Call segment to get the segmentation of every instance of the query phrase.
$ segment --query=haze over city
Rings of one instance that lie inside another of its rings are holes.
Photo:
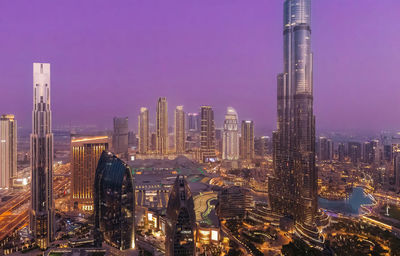
[[[197,1],[179,0],[157,1],[55,0],[31,1],[24,0],[0,2],[0,75],[1,79],[0,122],[0,255],[67,256],[338,256],[346,255],[400,256],[400,118],[398,63],[400,59],[400,2],[392,0],[207,0]]]
[[[112,116],[129,116],[130,128],[136,130],[138,113],[141,106],[149,107],[151,119],[155,116],[156,99],[160,96],[167,97],[171,111],[177,105],[184,105],[187,112],[199,112],[199,105],[208,104],[215,108],[216,125],[221,127],[226,107],[233,106],[238,112],[239,118],[255,120],[256,133],[263,134],[276,128],[276,76],[282,69],[282,0],[263,1],[196,1],[49,1],[40,1],[1,1],[0,6],[0,42],[1,52],[0,75],[2,79],[0,109],[5,113],[14,113],[19,121],[19,125],[30,130],[31,114],[31,75],[32,62],[48,62],[52,64],[52,97],[55,127],[62,125],[94,124],[102,128],[112,128]],[[317,130],[334,131],[378,132],[382,130],[393,130],[400,126],[400,119],[392,115],[400,111],[398,100],[400,79],[397,71],[400,60],[400,24],[398,20],[400,2],[395,0],[338,1],[314,1],[312,8],[313,32],[315,113],[317,122]]]

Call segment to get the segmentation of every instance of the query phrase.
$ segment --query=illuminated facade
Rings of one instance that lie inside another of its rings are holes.
[[[237,113],[234,108],[228,106],[227,111],[225,117],[223,130],[222,141],[222,159],[227,160],[239,160],[239,142],[238,121],[238,117]]]
[[[274,155],[274,164],[275,178],[269,179],[269,193],[271,206],[273,210],[285,215],[294,216],[296,234],[308,241],[319,242],[319,233],[316,227],[316,219],[318,207],[317,202],[317,170],[315,166],[315,118],[313,112],[313,69],[311,47],[311,0],[284,0],[284,25],[283,30],[284,44],[284,72],[278,75],[277,106],[277,131],[273,133]]]
[[[108,136],[100,136],[96,137],[91,137],[75,138],[71,140],[71,172],[72,176],[71,191],[71,201],[73,208],[82,211],[93,211],[94,206],[93,201],[93,195],[94,181],[96,169],[99,159],[103,151],[109,149],[109,140]]]
[[[135,249],[135,191],[134,182],[131,170],[124,162],[108,151],[103,151],[99,160],[98,165],[96,170],[94,187],[95,193],[94,197],[95,223],[95,228],[94,233],[96,246],[100,247],[103,240],[110,245],[120,250]]]
[[[14,117],[14,115],[2,115],[0,118],[0,189],[7,189],[12,187],[12,183],[13,179],[17,177],[17,122]]]
[[[149,111],[147,108],[143,107],[140,109],[140,113],[138,119],[139,142],[139,152],[140,154],[144,154],[148,153],[150,149],[150,144],[149,146],[150,141],[149,134]]]
[[[33,63],[33,101],[31,147],[31,197],[30,220],[30,228],[40,249],[44,249],[48,248],[49,244],[54,238],[55,229],[54,220],[53,182],[53,137],[51,125],[50,78],[50,64],[46,63]]]
[[[201,109],[201,136],[200,140],[201,140],[200,144],[201,148],[202,160],[205,162],[214,161],[216,157],[215,146],[215,135],[214,114],[213,109],[209,106],[202,106]]]
[[[177,154],[181,154],[185,152],[185,140],[186,142],[185,135],[185,113],[183,109],[183,106],[177,106],[175,110],[175,151]]]
[[[254,202],[253,198],[247,189],[237,186],[233,186],[228,188],[225,188],[219,192],[218,197],[219,205],[218,214],[220,218],[227,219],[237,219],[235,218],[244,219],[246,212],[254,208]]]
[[[392,154],[393,168],[394,172],[395,188],[396,192],[399,192],[400,190],[400,144],[393,144],[392,147]]]
[[[128,117],[114,117],[113,122],[113,135],[112,144],[114,152],[114,153],[119,154],[126,154],[128,151],[128,138],[129,134],[128,121]]]
[[[156,147],[157,153],[163,155],[168,153],[168,139],[169,141],[168,134],[168,110],[167,101],[165,97],[160,97],[158,100],[157,104],[156,121]]]
[[[196,219],[194,208],[194,201],[188,184],[184,176],[179,175],[176,179],[173,187],[170,193],[167,210],[167,218],[165,256],[195,256],[195,241]]]
[[[247,121],[242,121],[241,126],[241,137],[240,141],[241,145],[240,149],[241,157],[242,160],[252,160],[254,157],[254,123],[255,122],[246,120]]]

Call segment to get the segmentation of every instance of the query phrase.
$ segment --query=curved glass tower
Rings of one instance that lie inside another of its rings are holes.
[[[277,131],[273,133],[274,151],[274,160],[275,178],[270,179],[270,201],[272,208],[283,214],[294,216],[296,233],[310,241],[319,242],[319,234],[316,227],[317,205],[317,171],[315,167],[315,118],[313,112],[313,90],[311,40],[311,0],[284,0],[284,25],[283,29],[284,45],[284,71],[278,75],[277,97]]]
[[[133,177],[129,167],[124,162],[108,151],[103,151],[98,163],[95,176],[95,196],[94,200],[95,218],[95,242],[96,246],[100,247],[103,240],[112,246],[121,250],[135,249],[135,198]]]
[[[166,232],[166,247],[165,245],[166,256],[195,256],[195,240],[196,218],[194,210],[194,204],[191,192],[187,182],[184,176],[179,175],[176,179],[169,198],[167,210],[167,220],[168,222]]]

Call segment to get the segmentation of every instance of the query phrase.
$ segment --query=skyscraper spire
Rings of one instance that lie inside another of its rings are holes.
[[[284,68],[283,73],[278,75],[277,105],[277,130],[274,134],[274,160],[275,178],[270,179],[270,202],[273,209],[283,214],[293,216],[295,221],[296,233],[307,240],[319,241],[319,234],[316,229],[317,201],[317,171],[315,165],[315,118],[313,112],[313,90],[311,40],[311,30],[310,26],[311,16],[311,0],[285,0],[284,5]]]
[[[30,228],[40,249],[46,249],[54,238],[55,229],[54,220],[53,182],[53,137],[51,125],[50,82],[50,64],[46,63],[33,63],[33,102],[32,123],[31,146],[31,167],[32,171],[31,178],[31,198],[30,221]]]

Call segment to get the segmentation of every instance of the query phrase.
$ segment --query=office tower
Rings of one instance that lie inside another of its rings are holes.
[[[31,230],[38,246],[42,250],[46,249],[54,238],[55,229],[54,216],[53,185],[53,138],[51,120],[50,81],[50,64],[46,63],[33,63],[33,101],[31,147],[31,196],[30,223]]]
[[[142,154],[147,154],[150,149],[149,144],[150,140],[149,135],[149,112],[147,108],[143,107],[140,109],[140,113],[138,119],[138,123],[139,143],[139,153]]]
[[[263,136],[255,138],[254,142],[255,154],[259,156],[265,156],[269,153],[270,149],[270,137],[268,136]]]
[[[247,189],[237,186],[233,186],[231,187],[225,188],[219,192],[218,197],[219,204],[218,213],[219,217],[225,219],[234,219],[238,218],[243,219],[245,216],[247,211],[251,210],[254,206],[254,200],[251,194]]]
[[[318,159],[321,161],[329,161],[333,159],[333,144],[332,140],[328,139],[325,137],[319,137],[318,150]]]
[[[201,124],[200,117],[198,113],[188,113],[188,130],[191,131],[200,131]]]
[[[284,72],[278,75],[277,92],[277,131],[273,133],[274,149],[274,159],[275,177],[269,180],[269,190],[270,202],[273,210],[285,215],[294,216],[296,234],[306,240],[319,241],[319,233],[316,227],[316,218],[318,209],[317,202],[317,170],[315,166],[315,118],[313,112],[313,91],[311,39],[311,0],[284,0],[283,48],[284,62]]]
[[[172,188],[170,194],[166,213],[167,221],[165,245],[165,256],[195,256],[195,242],[196,218],[194,210],[194,204],[191,192],[187,182],[184,176],[178,175]]]
[[[129,131],[128,124],[128,117],[114,117],[113,122],[113,135],[112,144],[114,152],[114,153],[119,154],[126,154],[128,151],[128,135]]]
[[[223,130],[222,147],[222,160],[239,160],[239,142],[238,121],[238,117],[237,113],[234,108],[228,106],[227,111],[225,117]]]
[[[240,149],[241,159],[244,160],[252,160],[254,157],[254,125],[253,121],[251,121],[245,120],[247,121],[242,121],[241,128]]]
[[[345,147],[344,143],[339,143],[338,148],[338,161],[340,162],[344,162],[345,160],[345,155],[346,157],[345,151]]]
[[[167,101],[165,97],[160,97],[158,100],[157,104],[156,123],[156,147],[157,153],[163,155],[168,153],[168,116],[167,105]]]
[[[357,164],[360,162],[361,158],[361,143],[357,142],[348,142],[348,155],[350,159],[353,164]]]
[[[185,135],[185,113],[183,109],[183,106],[177,106],[175,110],[175,151],[177,154],[181,154],[185,152],[185,140],[186,142]]]
[[[215,161],[216,156],[215,149],[215,133],[214,118],[214,114],[212,108],[209,106],[202,106],[201,109],[201,135],[200,142],[202,158],[203,162],[211,162]]]
[[[17,175],[17,122],[13,115],[7,114],[9,115],[2,115],[0,118],[0,188],[5,189],[11,188],[13,185],[13,180]]]
[[[372,164],[379,160],[379,150],[378,145],[379,147],[379,141],[377,140],[371,140],[373,141],[364,142],[362,152],[363,150],[363,155],[362,159],[364,163],[371,164]]]
[[[129,166],[112,153],[104,150],[99,160],[95,175],[94,192],[94,206],[95,228],[94,232],[95,244],[99,248],[102,242],[103,241],[120,250],[135,249],[135,188],[132,173]]]
[[[128,134],[128,147],[138,147],[138,139],[136,135],[133,131],[129,131]]]
[[[92,136],[88,137],[76,137],[71,139],[71,173],[72,177],[71,190],[71,202],[73,209],[85,212],[92,212],[94,208],[93,198],[94,190],[93,192],[96,168],[100,157],[103,151],[109,149],[109,140],[108,136]]]
[[[394,177],[395,191],[398,192],[400,191],[400,144],[393,144],[392,147],[392,158],[394,174]]]

